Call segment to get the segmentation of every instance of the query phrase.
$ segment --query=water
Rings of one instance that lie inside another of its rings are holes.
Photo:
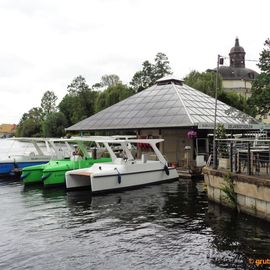
[[[0,181],[0,269],[54,269],[176,269],[261,269],[247,263],[249,258],[266,259],[270,257],[270,246],[269,223],[264,222],[245,215],[237,215],[217,205],[208,203],[203,183],[182,180],[171,183],[150,186],[134,190],[92,197],[88,191],[67,192],[61,189],[45,190],[36,187],[25,189],[21,182],[6,179]]]

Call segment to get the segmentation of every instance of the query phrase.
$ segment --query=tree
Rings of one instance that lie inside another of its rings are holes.
[[[264,45],[265,47],[263,50],[260,54],[260,56],[258,66],[261,70],[261,73],[259,74],[255,80],[252,85],[252,94],[248,102],[252,109],[253,116],[257,115],[261,116],[261,117],[269,113],[270,109],[270,40],[269,38],[265,41]]]
[[[120,80],[119,76],[114,74],[110,74],[112,75],[103,75],[101,78],[101,85],[104,86],[109,87],[116,86],[118,84],[122,84],[122,82]]]
[[[42,135],[42,127],[43,115],[43,111],[42,109],[38,107],[33,107],[28,113],[24,113],[22,117],[16,130],[16,136],[27,137],[41,137]]]
[[[249,106],[248,106],[246,98],[241,95],[238,94],[233,92],[226,92],[222,91],[218,96],[218,100],[219,100],[241,111],[251,115],[251,112]]]
[[[70,85],[67,86],[68,94],[72,95],[76,95],[80,92],[84,90],[90,90],[90,88],[86,82],[85,78],[80,75],[73,79],[73,80]]]
[[[265,42],[264,44],[265,48],[263,50],[260,54],[260,58],[259,61],[258,66],[264,74],[270,75],[270,39],[268,38]],[[269,79],[270,81],[270,78]]]
[[[162,53],[158,53],[155,58],[155,63],[151,64],[148,60],[144,61],[142,65],[142,70],[136,72],[133,77],[131,82],[130,83],[133,87],[136,92],[139,92],[155,84],[157,80],[167,75],[171,75],[171,69],[169,65],[169,61],[166,55]]]
[[[107,108],[106,101],[106,91],[99,93],[97,98],[96,101],[95,111],[98,112],[106,108]]]
[[[60,112],[61,112],[65,115],[67,122],[67,126],[69,126],[75,123],[75,119],[73,117],[74,111],[76,110],[77,98],[76,96],[73,96],[69,94],[66,94],[61,101],[58,106]]]
[[[136,92],[139,92],[145,89],[149,86],[149,78],[144,75],[144,71],[137,71],[134,75],[131,82],[129,83],[132,85]]]
[[[85,79],[81,76],[77,76],[67,88],[68,89],[68,93],[59,104],[59,110],[65,114],[67,118],[68,124],[73,124],[86,118],[90,116],[95,113],[95,101],[97,96],[97,92],[91,90],[91,88],[87,85]]]
[[[210,96],[215,97],[216,85],[216,73],[210,72],[204,72],[200,73],[200,72],[194,70],[189,73],[184,79],[185,83],[191,87],[192,87]],[[237,109],[246,113],[250,114],[250,109],[245,98],[242,96],[236,93],[232,92],[226,92],[222,90],[222,79],[220,75],[218,77],[218,91],[217,96],[218,100],[219,100]]]
[[[163,53],[157,53],[156,57],[155,58],[155,73],[154,71],[155,77],[155,81],[167,75],[172,74],[171,69],[169,65],[169,61],[167,56]]]
[[[43,133],[45,137],[61,137],[65,135],[65,127],[67,127],[67,120],[65,116],[62,112],[53,112],[49,114],[43,124]]]
[[[50,113],[57,111],[56,110],[56,105],[57,97],[54,93],[53,91],[46,91],[43,96],[41,100],[41,107],[43,111],[45,119]]]
[[[143,66],[142,70],[135,73],[131,82],[131,86],[132,84],[138,93],[139,92],[149,87],[155,83],[155,76],[154,72],[155,68],[149,61],[144,61],[142,65]]]
[[[112,105],[121,101],[134,94],[134,93],[133,89],[130,88],[125,85],[121,84],[120,84],[110,87],[103,92],[99,93],[99,94],[96,100],[96,112],[100,111]]]
[[[216,73],[212,72],[203,72],[201,73],[197,71],[193,70],[184,78],[185,85],[186,84],[210,96],[215,97],[216,83]],[[218,94],[221,93],[222,89],[222,79],[219,74],[218,79]]]

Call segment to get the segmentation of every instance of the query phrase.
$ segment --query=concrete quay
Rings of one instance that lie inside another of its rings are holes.
[[[252,176],[246,175],[241,174],[231,173],[225,170],[216,170],[206,167],[203,170],[205,184],[207,185],[208,199],[226,206],[237,209],[239,212],[243,212],[259,218],[261,218],[270,222],[270,179],[265,177]]]

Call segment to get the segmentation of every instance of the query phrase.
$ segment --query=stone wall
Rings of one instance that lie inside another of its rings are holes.
[[[208,168],[204,168],[203,172],[204,174],[204,179],[207,186],[208,196],[209,199],[222,204],[226,206],[232,207],[236,207],[238,211],[246,213],[266,220],[270,221],[270,179],[265,179],[252,176],[241,175],[235,174],[230,174],[230,179],[232,180],[233,188],[232,192],[236,195],[236,204],[232,202],[232,201],[224,191],[224,187],[229,184],[224,179],[224,177],[228,176],[228,172],[219,170],[219,171]]]

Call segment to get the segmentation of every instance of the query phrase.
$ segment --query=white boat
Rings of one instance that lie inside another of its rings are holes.
[[[129,188],[166,181],[174,179],[178,179],[178,174],[175,168],[171,167],[168,167],[168,163],[159,150],[157,144],[165,140],[161,139],[138,139],[134,140],[109,140],[97,141],[104,145],[110,155],[112,162],[108,163],[96,163],[91,168],[81,169],[66,172],[66,189],[91,188],[92,193],[96,193]],[[155,154],[156,160],[151,160],[147,158],[147,154],[142,154],[141,159],[134,159],[128,146],[129,143],[142,144],[148,144],[152,149],[153,154]],[[121,157],[117,157],[114,151],[114,145],[120,145],[122,149]]]
[[[53,143],[52,139],[46,138],[24,138],[13,138],[5,139],[5,143],[9,143],[9,148],[6,153],[1,153],[0,164],[0,175],[10,175],[19,174],[24,167],[46,163],[53,158],[62,158],[64,154],[59,147],[58,147]],[[17,145],[15,146],[15,142]]]

